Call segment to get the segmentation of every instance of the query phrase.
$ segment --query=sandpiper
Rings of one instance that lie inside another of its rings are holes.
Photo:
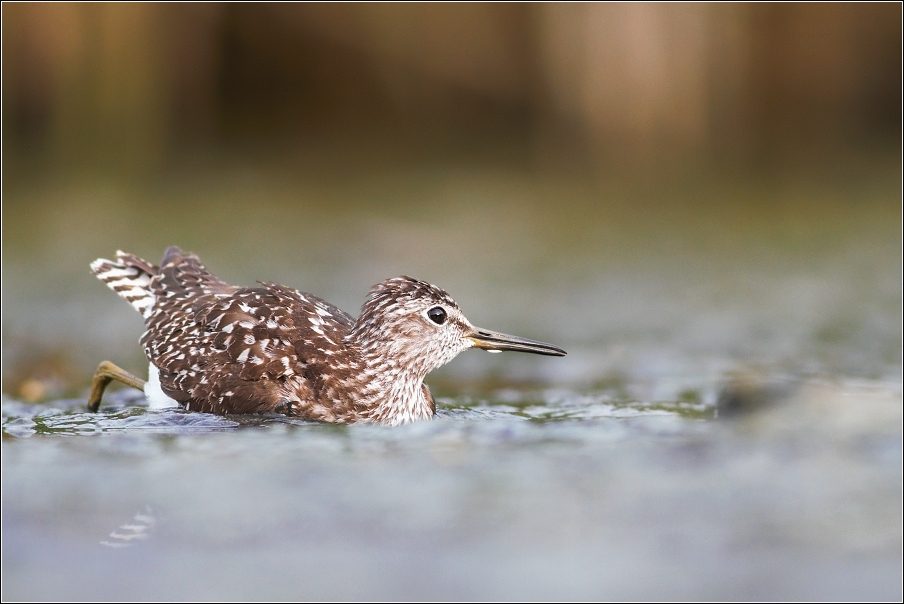
[[[433,418],[436,404],[423,378],[471,346],[494,352],[509,350],[563,357],[567,352],[556,346],[474,327],[444,289],[407,276],[385,280],[372,288],[357,319],[319,298],[282,285],[260,282],[261,287],[249,288],[228,285],[208,271],[195,254],[186,254],[176,246],[168,248],[159,267],[129,253],[117,252],[115,261],[99,259],[90,265],[94,274],[142,314],[147,328],[140,340],[150,365],[147,382],[104,360],[94,376],[87,408],[97,412],[105,387],[114,379],[144,391],[152,407],[181,406],[187,410],[219,414],[274,413],[312,420],[339,423],[367,422],[394,425]]]

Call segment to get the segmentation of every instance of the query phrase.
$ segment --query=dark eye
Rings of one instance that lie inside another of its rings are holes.
[[[441,325],[446,321],[447,315],[446,311],[441,307],[434,307],[427,312],[428,317],[436,324]]]

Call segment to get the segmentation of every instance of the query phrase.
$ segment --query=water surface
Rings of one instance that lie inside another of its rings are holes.
[[[5,194],[3,230],[3,599],[762,599],[901,600],[902,454],[900,190],[898,177],[822,183],[787,181],[636,188],[474,168],[336,176],[249,167],[145,187],[89,183],[53,183]],[[446,287],[474,324],[560,345],[570,353],[562,359],[469,351],[427,378],[440,403],[436,420],[397,428],[322,425],[274,417],[222,417],[171,410],[151,411],[130,391],[110,392],[98,414],[83,410],[90,374],[105,357],[143,376],[140,317],[88,273],[88,262],[121,248],[155,260],[172,243],[194,251],[223,279],[244,285],[268,279],[314,293],[354,313],[371,284],[402,273]]]

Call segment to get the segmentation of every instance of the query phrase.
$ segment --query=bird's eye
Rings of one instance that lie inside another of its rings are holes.
[[[428,318],[438,325],[442,325],[446,321],[447,315],[446,311],[441,307],[434,307],[427,312]]]

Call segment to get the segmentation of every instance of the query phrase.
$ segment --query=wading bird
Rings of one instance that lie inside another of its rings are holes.
[[[563,357],[567,352],[556,346],[473,327],[447,292],[433,285],[406,276],[385,280],[372,288],[357,319],[318,297],[270,282],[254,288],[231,286],[210,273],[195,255],[170,246],[159,267],[131,254],[117,252],[115,261],[99,259],[90,265],[94,274],[142,314],[147,328],[140,341],[150,364],[147,382],[104,360],[99,366],[93,381],[87,408],[97,412],[105,387],[114,379],[144,391],[152,407],[181,406],[187,410],[219,414],[276,413],[311,420],[340,423],[368,422],[392,425],[433,418],[436,406],[424,376],[472,346],[493,352],[508,350]]]

